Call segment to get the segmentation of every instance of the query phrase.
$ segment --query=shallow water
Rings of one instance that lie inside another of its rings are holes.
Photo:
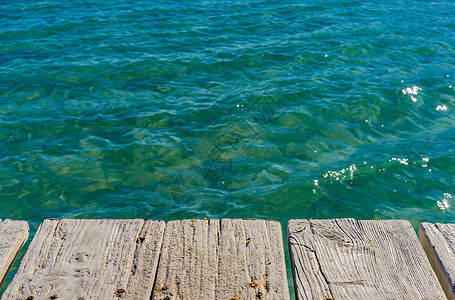
[[[416,229],[420,221],[454,222],[455,120],[453,113],[455,101],[455,26],[453,15],[455,4],[448,1],[301,1],[80,1],[3,1],[0,17],[0,218],[26,219],[32,227],[32,237],[43,218],[147,218],[168,220],[186,218],[261,218],[279,220],[285,228],[288,219],[351,217],[358,219],[408,219]]]

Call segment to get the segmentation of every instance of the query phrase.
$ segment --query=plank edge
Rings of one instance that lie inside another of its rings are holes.
[[[1,223],[7,223],[12,222],[17,223],[18,226],[21,226],[20,231],[17,237],[18,241],[19,241],[18,245],[15,250],[14,248],[15,253],[13,253],[12,258],[9,259],[9,264],[6,268],[4,274],[2,274],[2,277],[0,281],[0,288],[2,288],[4,283],[6,280],[10,271],[16,260],[22,248],[25,244],[27,241],[29,237],[30,229],[28,222],[24,220],[14,220],[6,219],[4,220],[0,220]]]
[[[442,287],[444,292],[449,300],[455,300],[455,290],[450,283],[447,272],[445,270],[440,257],[432,245],[427,232],[429,228],[435,226],[434,224],[424,222],[420,224],[418,231],[418,235],[420,242],[429,261],[431,266],[435,273]]]

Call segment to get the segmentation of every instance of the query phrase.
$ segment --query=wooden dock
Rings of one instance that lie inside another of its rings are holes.
[[[281,226],[277,221],[251,219],[181,220],[168,222],[142,219],[114,220],[97,219],[87,220],[66,219],[62,220],[49,219],[42,223],[30,244],[13,279],[0,299],[75,299],[79,300],[98,299],[224,299],[229,300],[290,299]],[[329,220],[291,220],[288,224],[288,240],[296,299],[455,299],[455,224],[422,224],[419,230],[419,240],[409,221],[391,220],[357,221],[353,219],[333,219]],[[0,223],[0,273],[3,280],[21,247],[27,239],[29,230],[26,222],[6,220]]]

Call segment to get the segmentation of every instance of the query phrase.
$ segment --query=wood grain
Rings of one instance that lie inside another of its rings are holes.
[[[277,221],[253,220],[223,219],[221,220],[185,220],[168,222],[165,233],[154,291],[152,299],[168,300],[173,299],[225,299],[229,300],[242,299],[289,299],[288,285],[286,275],[281,227]]]
[[[140,299],[148,299],[151,294],[158,257],[165,225],[163,221],[125,220],[45,220],[41,225],[29,247],[15,276],[2,297],[4,299],[115,299],[119,298]]]
[[[448,299],[455,299],[455,224],[442,224],[438,223],[434,224],[426,223],[422,223],[419,228],[419,238],[432,266],[436,273],[439,279]]]
[[[446,299],[441,287],[431,267],[412,227],[408,221],[392,220],[382,221],[378,220],[366,221],[357,221],[353,219],[334,219],[330,220],[291,220],[288,224],[290,251],[297,299]]]
[[[28,238],[29,234],[29,227],[27,221],[15,221],[6,219],[8,220],[0,221],[0,283],[1,281],[0,287],[2,285],[7,275],[9,270],[22,246]]]
[[[332,299],[333,297],[324,274],[322,273],[316,253],[315,242],[310,223],[308,220],[293,220],[288,223],[288,239],[292,265],[292,270],[294,281],[294,285],[297,299]]]

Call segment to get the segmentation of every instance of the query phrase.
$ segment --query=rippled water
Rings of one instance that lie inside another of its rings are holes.
[[[455,40],[454,3],[450,1],[266,1],[40,1],[2,1],[0,19],[0,218],[27,219],[34,232],[44,218],[146,218],[161,219],[241,217],[280,220],[284,228],[290,218],[320,218],[353,217],[359,219],[408,219],[416,228],[421,221],[454,222],[455,140]]]

